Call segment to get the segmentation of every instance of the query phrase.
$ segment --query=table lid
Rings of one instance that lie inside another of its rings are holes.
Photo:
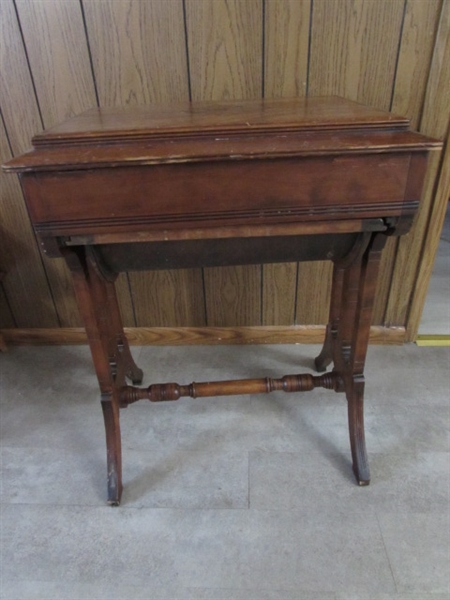
[[[250,132],[259,133],[274,132],[272,133],[363,128],[408,128],[409,120],[388,112],[368,107],[336,96],[287,99],[267,99],[219,102],[205,102],[142,106],[123,108],[93,108],[35,136],[33,142],[34,147],[76,143],[99,143],[103,141],[138,141],[170,138],[175,139],[187,136],[192,137]]]
[[[97,108],[89,110],[33,137],[33,149],[3,165],[4,170],[15,172],[53,171],[107,167],[221,160],[269,159],[273,158],[354,153],[431,150],[443,146],[439,141],[409,130],[409,119],[369,107],[336,96],[287,99],[266,99],[243,101],[186,103],[122,108]]]

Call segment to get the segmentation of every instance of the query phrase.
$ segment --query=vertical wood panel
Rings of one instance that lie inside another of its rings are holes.
[[[210,2],[187,0],[186,9],[192,100],[208,100],[254,98],[260,97],[262,93],[262,0],[217,0]],[[206,269],[204,274],[207,318],[208,325],[252,325],[261,323],[261,267],[252,266],[248,267]]]
[[[208,325],[221,327],[232,326],[244,326],[261,325],[261,312],[260,308],[261,298],[261,268],[257,266],[240,266],[236,267],[208,268],[204,269],[205,287],[209,294],[207,294],[207,303]]]
[[[449,192],[441,187],[439,192],[436,196],[436,182],[442,163],[441,157],[435,153],[431,159],[420,208],[412,232],[400,239],[389,300],[385,319],[389,323],[404,323],[407,319],[409,310],[412,303],[414,308],[411,314],[408,333],[411,340],[415,337],[428,283],[437,246],[437,240],[429,239],[424,247],[430,212],[432,214],[430,231],[439,237]],[[445,0],[442,6],[439,28],[434,49],[420,129],[425,134],[443,138],[448,135],[450,116],[450,2]],[[413,299],[413,293],[417,284],[418,299]],[[445,176],[440,185],[445,185]],[[422,281],[417,281],[418,273]]]
[[[11,298],[10,302],[18,327],[30,322],[35,326],[58,326],[58,318],[41,258],[27,213],[22,193],[16,176],[8,176],[0,173],[0,197],[2,268],[5,272],[5,291]],[[14,155],[23,152],[29,148],[31,135],[41,130],[42,126],[21,38],[15,11],[12,1],[0,1],[0,27],[1,49],[0,82],[0,103],[4,120]],[[6,133],[1,122],[2,162],[10,157],[10,150],[6,142]]]
[[[146,2],[103,0],[84,0],[86,22],[100,106],[120,106],[182,101],[189,97],[182,0],[151,0]],[[187,272],[130,273],[129,278],[137,326],[205,325],[203,289],[200,271],[192,270]]]
[[[392,111],[410,118],[412,128],[416,129],[419,125],[423,107],[435,40],[442,4],[441,0],[408,0],[406,6],[393,98],[392,105]]]
[[[192,96],[192,100],[218,100],[252,98],[260,97],[262,93],[262,0],[216,0],[209,2],[194,0],[186,0],[186,11]]]
[[[203,288],[202,283],[202,274],[200,269],[184,269],[180,270],[156,271],[147,273],[145,279],[138,277],[138,273],[133,275],[132,295],[136,312],[136,320],[138,324],[143,323],[150,327],[155,326],[170,326],[175,327],[200,326],[205,325]]]
[[[144,3],[131,0],[84,0],[83,4],[100,106],[119,106],[182,101],[189,99],[182,3],[181,0],[148,0]]]
[[[379,0],[375,2],[363,0],[315,0],[313,6],[310,55],[309,84],[308,91],[310,95],[322,95],[335,94],[384,109],[389,109],[394,80],[397,52],[401,31],[404,4],[404,0]],[[331,274],[331,264],[301,265],[302,272],[297,293],[301,299],[297,312],[297,323],[326,323],[327,317],[324,308],[327,304]],[[302,291],[301,282],[304,277],[314,285],[309,294]]]
[[[262,308],[262,325],[274,326],[275,325],[284,326],[293,325],[295,318],[296,292],[297,284],[297,263],[285,263],[283,264],[269,264],[263,265]]]
[[[39,113],[28,65],[12,0],[0,1],[0,42],[1,46],[0,81],[0,104],[13,154],[17,155],[26,151],[31,147],[31,136],[42,130],[43,126]]]
[[[265,67],[264,96],[269,98],[306,96],[307,90],[307,79],[310,15],[311,0],[267,0],[265,7],[265,21],[264,25],[265,35]]]
[[[0,243],[1,247],[0,264],[0,269],[4,274],[2,282],[9,304],[19,327],[58,327],[58,321],[37,246],[35,242],[23,200],[17,177],[12,177],[0,172],[1,196],[0,200],[2,219],[0,226]],[[0,163],[5,162],[11,158],[3,123],[0,119]]]
[[[5,62],[7,66],[2,72],[2,82],[1,101],[5,122],[14,153],[21,153],[30,147],[31,137],[42,129],[42,125],[49,126],[71,113],[64,109],[56,110],[55,103],[67,108],[71,105],[76,113],[81,105],[71,99],[80,97],[83,93],[76,90],[78,84],[69,81],[73,73],[67,74],[65,67],[59,64],[58,42],[63,48],[67,38],[61,36],[65,28],[58,2],[39,3],[22,1],[17,3],[18,12],[26,45],[34,80],[45,120],[41,121],[23,44],[12,1],[6,0],[1,2],[2,16],[2,24],[5,29],[8,56]],[[60,322],[64,326],[77,326],[81,324],[73,292],[70,276],[62,260],[49,260],[44,256],[43,261]],[[69,22],[78,6],[78,2],[67,3],[63,11],[70,12]],[[68,93],[64,91],[66,85],[73,91],[68,101],[63,100]],[[81,30],[81,36],[76,43],[82,48],[84,36]],[[58,77],[63,75],[64,83],[59,83]],[[30,289],[32,295],[38,291]]]
[[[264,96],[268,98],[302,96],[306,95],[308,60],[310,12],[311,0],[267,0],[265,7],[265,16],[264,29],[265,33]],[[263,286],[262,319],[263,325],[291,325],[295,318],[297,263],[263,265]]]
[[[31,0],[16,0],[17,9],[44,123],[45,127],[49,127],[89,108],[96,104],[94,87],[79,0],[67,0],[63,2],[56,0],[48,0],[44,2],[38,2]]]
[[[315,0],[313,10],[309,83],[309,95],[335,94],[384,109],[389,108],[394,76],[404,5],[404,0],[378,0],[374,2],[365,0]]]
[[[32,73],[44,126],[49,127],[71,116],[96,105],[95,91],[80,4],[78,0],[35,2],[31,0],[17,0],[17,10]],[[46,269],[62,326],[80,326],[81,322],[74,294],[71,276],[63,260],[45,260]],[[128,288],[121,277],[117,286],[123,315],[126,325],[135,325]],[[29,131],[28,136],[28,145],[32,135],[37,131]]]
[[[297,304],[296,309],[296,324],[323,324],[328,322],[330,295],[331,290],[332,266],[329,261],[319,261],[317,262],[305,262],[299,263],[298,278]]]
[[[406,6],[393,95],[391,109],[395,113],[410,117],[412,128],[417,128],[421,116],[425,93],[441,6],[441,0],[432,0],[425,2],[421,0],[408,0]],[[382,255],[373,319],[374,324],[384,324],[398,246],[398,238],[390,238],[387,243]]]
[[[433,208],[428,228],[425,236],[422,253],[420,258],[414,287],[412,291],[410,311],[408,315],[406,324],[407,332],[407,341],[414,341],[417,337],[418,331],[428,289],[438,246],[450,196],[450,129],[449,129],[444,157],[438,179],[437,193],[434,199]]]

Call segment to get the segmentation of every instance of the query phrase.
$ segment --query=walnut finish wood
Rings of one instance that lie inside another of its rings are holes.
[[[120,395],[121,403],[126,406],[142,399],[147,399],[152,402],[175,401],[183,397],[197,398],[202,397],[227,396],[268,393],[277,391],[292,392],[302,392],[311,391],[317,387],[321,387],[338,391],[342,388],[342,384],[336,371],[320,376],[314,376],[309,374],[295,375],[287,375],[279,379],[268,378],[260,379],[235,380],[211,382],[194,382],[188,385],[181,385],[173,383],[151,385],[147,388],[137,388],[129,386],[122,388]]]
[[[296,392],[322,387],[347,394],[350,441],[355,476],[359,485],[368,485],[370,477],[364,437],[364,368],[381,254],[387,236],[407,233],[419,205],[429,151],[440,146],[436,140],[408,131],[406,119],[338,98],[307,99],[198,103],[124,111],[113,109],[90,111],[34,138],[34,151],[10,161],[5,169],[19,172],[33,224],[49,255],[63,255],[72,273],[77,300],[84,321],[100,388],[107,447],[108,503],[119,504],[122,490],[121,442],[119,409],[142,398],[158,401],[201,396],[261,393],[278,390]],[[250,291],[261,287],[261,263],[290,263],[321,260],[326,274],[330,261],[334,264],[329,321],[323,349],[316,361],[317,370],[324,371],[332,361],[333,370],[320,376],[295,375],[272,379],[207,382],[182,386],[175,384],[154,384],[142,389],[126,385],[126,379],[139,384],[143,374],[133,361],[123,327],[114,285],[120,271],[162,270],[166,275],[182,268],[187,275],[205,267],[203,284],[206,294],[193,301],[210,322],[226,326],[230,314],[243,315],[245,322],[260,324],[262,318],[260,302]],[[219,276],[213,269],[223,266],[225,313],[215,303],[213,292]],[[235,20],[241,9],[233,3]]]

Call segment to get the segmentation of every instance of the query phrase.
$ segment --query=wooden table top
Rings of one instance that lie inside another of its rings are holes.
[[[34,150],[10,161],[4,168],[10,171],[31,171],[88,168],[96,165],[145,164],[220,159],[270,158],[280,156],[297,156],[317,154],[343,154],[349,152],[380,152],[388,150],[423,150],[441,146],[437,141],[408,130],[409,119],[335,96],[288,99],[264,99],[245,101],[184,103],[123,108],[93,108],[37,135],[32,139]]]

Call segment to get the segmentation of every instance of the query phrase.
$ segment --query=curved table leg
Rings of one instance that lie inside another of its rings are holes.
[[[109,394],[102,394],[101,403],[105,426],[107,451],[107,484],[108,504],[112,506],[119,506],[123,489],[122,480],[122,465],[119,402],[116,393]]]
[[[111,300],[106,287],[105,280],[86,253],[84,247],[71,250],[65,249],[64,256],[71,271],[78,305],[84,323],[101,393],[101,401],[105,425],[107,452],[107,476],[108,504],[117,506],[120,502],[122,490],[122,476],[119,387],[122,383],[123,375],[119,377],[116,363],[118,354],[117,343],[120,325],[121,335],[124,339],[119,312],[109,314]]]
[[[367,456],[364,427],[364,369],[372,318],[377,279],[382,250],[386,241],[386,236],[382,234],[374,234],[363,257],[359,276],[358,295],[353,327],[349,358],[344,368],[344,380],[348,405],[349,431],[354,473],[359,485],[368,485],[370,481],[370,474]]]
[[[347,396],[348,404],[348,413],[349,431],[352,459],[354,473],[357,481],[360,486],[368,485],[370,482],[370,471],[369,467],[365,440],[364,417],[364,377],[359,378],[354,378],[353,382],[352,389]]]
[[[372,317],[377,278],[381,254],[386,238],[384,234],[376,233],[363,235],[346,261],[334,265],[332,294],[330,309],[330,319],[323,348],[316,360],[317,370],[323,371],[333,360],[335,369],[343,382],[343,387],[337,391],[345,391],[348,403],[348,416],[350,441],[354,474],[359,485],[367,485],[371,481],[365,441],[364,422],[364,368]]]

